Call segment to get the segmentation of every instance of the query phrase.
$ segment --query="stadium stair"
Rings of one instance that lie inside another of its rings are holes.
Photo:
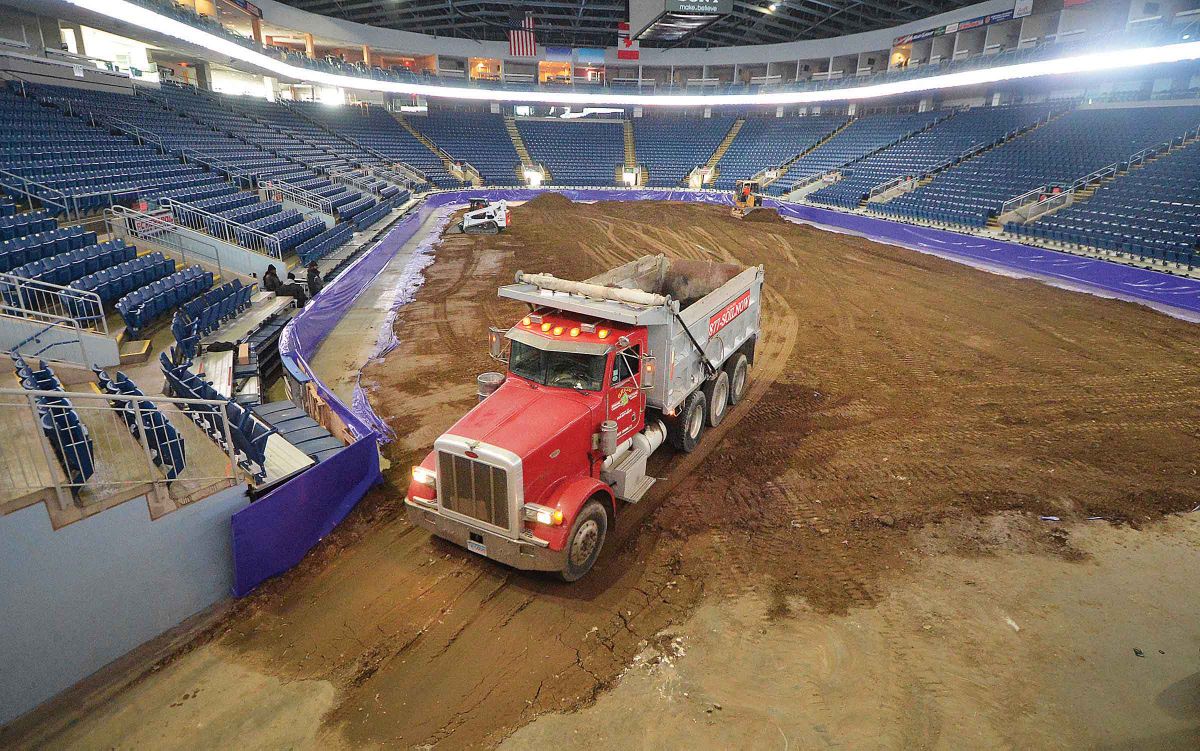
[[[623,124],[624,134],[624,168],[634,168],[637,166],[636,145],[632,123],[630,120],[626,119]]]
[[[954,116],[954,112],[948,112],[940,116],[935,112],[933,117],[921,127],[898,134],[892,140],[835,167],[822,173],[827,174],[835,171],[839,173],[847,169],[851,171],[858,165],[918,135],[926,132]],[[855,205],[857,207],[865,204],[865,200]],[[823,175],[814,175],[815,179]]]
[[[505,115],[504,118],[505,127],[514,148],[521,160],[521,168],[533,168],[535,165],[527,149],[523,139],[516,125],[515,118],[510,115]],[[518,177],[523,179],[523,171]]]
[[[1023,242],[1092,255],[1101,254],[1125,258],[1157,268],[1192,271],[1200,258],[1200,205],[1196,197],[1200,192],[1200,141],[1192,136],[1128,168],[1076,192],[1071,200],[1026,222],[1013,221],[1004,223],[1003,232]]]
[[[395,112],[389,112],[392,118],[398,123],[433,154],[441,160],[446,171],[453,175],[455,162],[453,158],[436,144],[411,124],[401,113]]]
[[[1200,107],[1191,106],[1128,108],[1079,108],[1000,147],[939,174],[930,184],[881,206],[881,210],[888,215],[981,229],[989,225],[989,219],[1001,214],[1012,200],[1029,196],[1035,201],[1039,190],[1065,189],[1082,178],[1100,174],[1113,165],[1122,165],[1133,155],[1179,138],[1186,132],[1194,132],[1200,119]]]
[[[991,144],[973,153],[962,161],[939,170],[927,173],[922,176],[908,187],[889,192],[870,201],[868,206],[872,208],[881,204],[885,204],[905,194],[929,185],[940,172],[965,164],[982,157],[990,152],[1027,136],[1071,111],[1071,108],[1064,108],[1053,113],[1046,119],[1037,123],[1033,126],[1017,132],[1006,138]],[[998,219],[988,224],[995,228],[1001,226],[1002,222]]]
[[[821,148],[836,137],[852,124],[856,119],[850,118],[817,142],[807,149],[795,155],[780,165],[779,171],[774,179],[764,181],[759,188],[764,189],[768,186],[782,179],[794,164],[807,155]]]
[[[713,183],[719,175],[719,171],[717,166],[722,157],[723,157],[746,122],[745,117],[738,117],[734,122],[722,140],[704,165],[709,171],[709,176],[706,183]]]

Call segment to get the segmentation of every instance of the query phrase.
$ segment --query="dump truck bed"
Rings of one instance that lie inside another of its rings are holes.
[[[733,264],[688,260],[671,260],[662,255],[646,256],[581,282],[564,280],[549,274],[518,274],[517,283],[500,288],[500,296],[537,306],[558,309],[605,320],[647,327],[649,354],[655,358],[652,386],[647,393],[647,405],[670,413],[734,352],[748,340],[759,336],[763,267],[746,268]]]

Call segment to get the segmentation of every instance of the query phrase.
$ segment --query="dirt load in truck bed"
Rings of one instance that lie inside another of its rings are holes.
[[[251,678],[283,686],[271,729],[293,720],[286,745],[306,747],[490,746],[509,738],[514,747],[809,747],[1066,746],[1149,738],[1183,739],[1195,706],[1172,715],[1170,685],[1200,669],[1181,625],[1194,622],[1198,577],[1185,575],[1195,523],[1158,519],[1197,506],[1200,335],[1194,326],[1139,307],[991,274],[913,252],[798,225],[738,222],[725,207],[660,203],[576,204],[548,195],[513,209],[513,227],[505,235],[445,238],[423,288],[396,320],[399,346],[365,373],[372,400],[400,437],[386,448],[388,484],[377,490],[297,569],[241,603],[204,645],[137,687],[152,696],[192,684],[169,681],[185,668],[247,686]],[[622,509],[613,538],[590,577],[572,586],[504,568],[412,528],[403,518],[401,499],[412,465],[475,400],[474,376],[496,366],[487,356],[487,327],[512,325],[523,309],[494,293],[521,268],[580,280],[646,253],[767,267],[761,343],[748,398],[688,457],[661,451],[650,473],[663,479],[640,504]],[[133,730],[105,732],[89,719],[48,740],[128,742]],[[267,731],[238,724],[248,711],[235,705],[205,722],[241,727],[245,743]],[[181,719],[173,738],[205,737]],[[219,683],[200,699],[221,708]],[[534,718],[587,706],[581,713]]]

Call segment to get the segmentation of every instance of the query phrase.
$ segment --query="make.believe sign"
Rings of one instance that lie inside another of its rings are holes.
[[[724,15],[732,13],[734,4],[733,0],[664,0],[664,12],[669,13],[715,15]]]
[[[709,337],[714,336],[750,307],[751,301],[751,292],[747,291],[709,319],[708,330]]]

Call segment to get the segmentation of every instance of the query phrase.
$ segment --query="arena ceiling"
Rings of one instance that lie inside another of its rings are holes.
[[[608,47],[616,45],[616,24],[628,19],[628,0],[525,0],[521,2],[485,2],[481,0],[281,0],[287,4],[300,9],[370,25],[441,36],[498,41],[506,40],[513,10],[527,9],[534,14],[538,45],[564,45],[590,47]],[[645,42],[646,46],[716,47],[777,43],[831,37],[886,28],[975,4],[976,0],[734,0],[733,13],[679,42],[668,44]]]

